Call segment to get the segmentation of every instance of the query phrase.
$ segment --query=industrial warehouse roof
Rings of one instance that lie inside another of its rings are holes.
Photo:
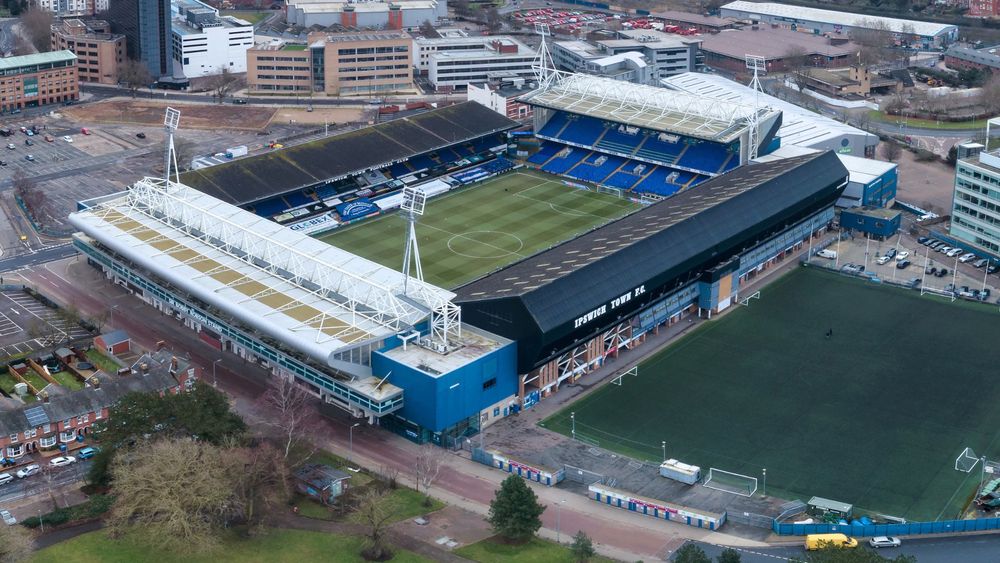
[[[745,86],[717,75],[697,73],[684,73],[661,80],[667,88],[684,91],[703,98],[750,104],[754,102],[755,96],[759,97],[760,103],[782,111],[782,122],[778,134],[781,139],[782,146],[793,145],[807,147],[817,147],[824,143],[829,143],[848,137],[855,137],[865,140],[865,145],[877,145],[878,137],[872,134],[766,94],[755,94],[753,90]]]
[[[907,27],[912,28],[912,33],[924,36],[936,36],[957,28],[953,25],[927,22],[821,9],[776,3],[756,2],[738,0],[721,6],[721,10],[737,11],[785,18],[789,21],[804,21],[815,22],[852,27],[866,27],[869,22],[879,25],[885,25],[889,30],[899,33],[904,32]]]
[[[465,102],[323,139],[253,157],[188,172],[181,176],[182,183],[231,204],[244,205],[269,197],[320,184],[370,169],[378,168],[422,153],[515,127],[517,123],[475,102]]]
[[[753,105],[708,99],[652,86],[633,84],[613,79],[587,75],[557,72],[554,79],[547,85],[523,96],[521,100],[533,105],[605,119],[654,130],[684,135],[719,142],[728,143],[738,139],[747,128],[747,118],[755,111]],[[768,107],[760,107],[761,122],[776,112]]]
[[[459,289],[457,301],[463,303],[519,296],[542,331],[552,330],[632,289],[662,277],[669,272],[678,275],[695,267],[707,253],[728,251],[727,246],[742,233],[769,223],[827,191],[830,185],[846,180],[846,172],[834,153],[829,151],[741,167],[570,241],[505,268]]]
[[[702,51],[737,59],[744,60],[747,55],[761,56],[768,60],[782,59],[788,57],[790,53],[798,53],[828,57],[841,57],[853,55],[860,50],[860,46],[850,41],[835,45],[826,37],[787,30],[764,27],[758,30],[744,29],[723,30],[716,34],[702,36]]]
[[[181,290],[253,328],[329,366],[336,351],[390,336],[425,319],[431,309],[451,299],[454,294],[426,283],[410,280],[407,296],[402,296],[403,274],[281,226],[181,184],[146,177],[121,196],[96,200],[86,209],[69,215],[71,223],[90,237]]]
[[[1000,47],[992,47],[981,49],[973,49],[968,47],[952,46],[946,51],[945,55],[969,62],[987,66],[996,69],[1000,69]]]

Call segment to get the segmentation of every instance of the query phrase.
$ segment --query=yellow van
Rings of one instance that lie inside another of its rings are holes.
[[[825,547],[848,548],[854,548],[858,546],[858,541],[841,533],[828,533],[826,534],[815,534],[807,535],[805,541],[805,548],[808,550],[817,550]]]

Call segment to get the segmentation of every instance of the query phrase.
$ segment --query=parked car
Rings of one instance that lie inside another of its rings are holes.
[[[35,132],[30,129],[25,130],[25,134],[29,137],[30,137],[34,136]]]
[[[896,254],[895,259],[898,261],[905,259],[910,255],[909,251],[905,250],[901,250]]]
[[[921,278],[919,277],[912,277],[908,282],[908,286],[912,288],[915,288],[919,286],[922,282]]]
[[[136,134],[136,137],[140,139],[144,139],[146,138],[146,134],[144,132],[140,132]]]
[[[908,260],[905,259],[896,263],[896,267],[899,269],[905,269],[912,263]]]
[[[62,137],[63,140],[68,143],[72,143],[73,142],[73,138],[71,136],[67,135]]]
[[[25,141],[25,145],[28,146],[33,146],[34,144],[34,142],[30,139],[26,139]]]
[[[935,275],[937,271],[937,267],[929,267],[925,269],[925,274],[931,275]]]
[[[966,253],[959,258],[959,262],[966,263],[976,258],[976,255],[972,253]]]
[[[16,146],[12,143],[8,143],[7,148],[9,150],[15,150],[16,148]]]
[[[901,541],[898,537],[876,536],[869,539],[869,545],[873,548],[898,547],[901,545]]]
[[[88,459],[93,457],[100,452],[100,448],[96,447],[85,447],[77,452],[77,457],[82,460]]]
[[[9,473],[0,473],[0,485],[4,485],[9,483],[13,481],[14,477]]]
[[[940,242],[936,239],[930,239],[922,243],[926,246],[931,247]]]
[[[240,105],[244,105],[248,104],[246,99],[238,98],[234,98],[232,101],[233,104]]]
[[[942,245],[934,249],[938,252],[940,252],[946,254],[952,250],[952,247],[950,247],[946,245]]]
[[[949,274],[949,270],[946,268],[941,268],[935,273],[933,274],[937,277],[943,277]]]
[[[964,251],[961,247],[956,247],[946,253],[946,255],[953,258],[958,256],[962,254]]]
[[[995,273],[999,271],[1000,271],[1000,263],[993,263],[987,266],[987,272],[991,274]]]
[[[0,510],[0,516],[7,525],[12,526],[17,524],[16,518],[7,510]]]
[[[87,128],[85,127],[81,129],[81,133],[84,135],[91,135],[91,131]]]
[[[877,265],[883,265],[890,261],[890,259],[891,259],[889,255],[883,255],[876,260]]]
[[[890,248],[884,255],[890,259],[894,258],[897,252],[895,248]]]
[[[971,264],[976,268],[981,268],[985,266],[986,266],[989,261],[989,260],[984,258],[976,261]]]
[[[52,135],[46,134],[44,137],[45,141],[48,142],[54,142],[54,138]]]
[[[30,464],[19,469],[16,473],[17,478],[22,479],[38,473],[40,472],[40,466],[37,464]]]
[[[31,154],[29,154],[24,158],[28,161],[34,161],[35,159],[35,157]]]
[[[923,244],[927,243],[930,239],[928,237],[922,236],[920,237],[918,237],[917,241],[919,244]]]
[[[8,163],[6,161],[0,160],[0,166],[7,166]]]
[[[59,456],[51,459],[49,463],[50,467],[61,467],[71,465],[77,461],[75,457],[71,456]]]

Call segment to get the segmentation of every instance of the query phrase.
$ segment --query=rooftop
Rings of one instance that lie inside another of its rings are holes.
[[[77,60],[77,56],[68,50],[61,50],[27,55],[7,57],[0,59],[0,72],[26,67],[59,63],[63,63]]]
[[[701,50],[743,60],[746,55],[755,55],[770,59],[780,59],[786,57],[791,49],[802,49],[807,54],[829,57],[840,57],[854,55],[861,47],[851,42],[839,45],[831,45],[829,38],[782,29],[773,29],[766,26],[756,30],[745,29],[739,30],[724,30],[716,34],[702,36]]]
[[[990,47],[982,49],[975,49],[967,47],[953,46],[946,51],[946,55],[970,62],[984,65],[995,68],[1000,69],[1000,47]]]
[[[400,346],[382,352],[385,356],[412,367],[434,377],[449,373],[511,343],[508,339],[463,324],[461,337],[455,350],[445,354],[430,350],[413,342],[404,347]]]
[[[682,22],[709,27],[725,27],[730,26],[734,23],[728,19],[680,11],[668,11],[651,12],[650,17],[655,17],[670,20]]]
[[[353,2],[349,0],[291,0],[287,2],[288,8],[293,8],[304,13],[312,14],[341,12],[347,9],[357,12],[381,12],[388,11],[390,6],[398,6],[401,10],[424,9],[436,8],[438,4],[435,0],[401,0]]]
[[[635,46],[654,49],[675,48],[683,48],[690,44],[700,42],[702,38],[665,33],[661,31],[649,29],[624,29],[616,32],[622,39],[599,40],[598,43],[614,47]]]
[[[879,219],[893,219],[902,213],[900,210],[877,207],[853,207],[844,211],[849,213],[871,217]]]
[[[751,2],[743,0],[738,0],[721,6],[721,10],[728,10],[782,17],[792,20],[811,21],[851,27],[860,27],[869,22],[884,25],[893,32],[901,33],[912,27],[912,33],[924,36],[934,36],[958,29],[953,25],[943,24],[829,10],[775,3],[759,2]]]
[[[380,41],[404,39],[410,38],[406,33],[399,31],[389,31],[371,31],[359,32],[333,33],[325,34],[324,38],[328,43],[347,42]],[[309,39],[312,40],[312,35]]]
[[[850,181],[864,183],[866,184],[882,176],[893,169],[897,168],[897,164],[849,155],[838,155],[842,163],[848,171]]]

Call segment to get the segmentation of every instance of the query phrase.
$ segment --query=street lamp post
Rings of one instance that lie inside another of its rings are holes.
[[[766,477],[767,473],[766,472],[766,468],[763,468],[762,471],[763,475],[762,492],[762,496],[766,496]]]
[[[571,436],[574,440],[575,438],[575,411],[571,413]]]
[[[113,305],[109,310],[109,327],[113,327],[113,320],[114,310],[118,308],[120,306],[118,305]]]
[[[662,456],[664,462],[666,461],[665,444],[666,446],[665,441],[662,441],[661,443],[663,455]]]
[[[351,462],[353,461],[353,429],[356,427],[361,425],[360,421],[359,423],[356,423],[349,427],[349,454],[348,461]]]
[[[213,387],[217,389],[217,380],[216,365],[223,360],[221,358],[216,360],[212,362],[213,382]]]
[[[565,502],[565,500],[561,500],[556,504],[557,510],[557,543],[561,543],[561,507]]]

